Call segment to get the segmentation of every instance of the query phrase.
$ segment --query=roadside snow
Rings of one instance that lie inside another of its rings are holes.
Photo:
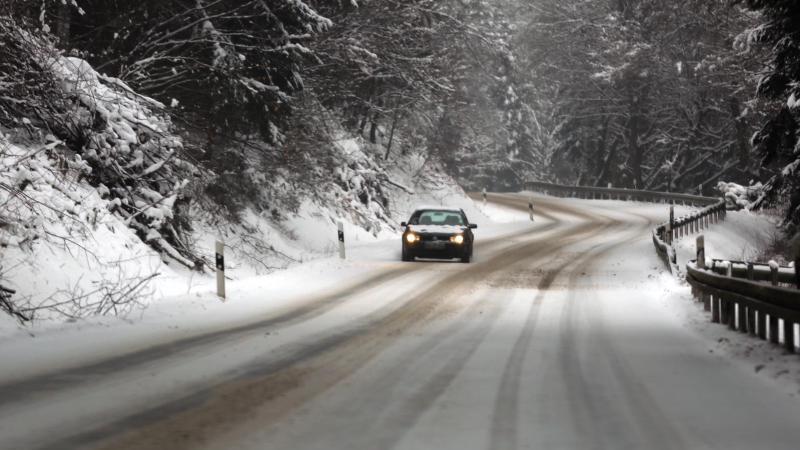
[[[773,220],[767,216],[745,210],[739,211],[728,211],[725,220],[713,225],[697,234],[693,234],[679,239],[675,243],[679,266],[683,269],[687,261],[691,260],[696,258],[696,237],[702,234],[705,240],[705,254],[707,259],[721,259],[743,261],[753,260],[772,242],[779,231]]]
[[[711,323],[710,313],[703,311],[703,306],[694,299],[688,284],[667,274],[653,274],[659,280],[662,306],[670,310],[686,327],[704,338],[708,344],[708,351],[729,359],[747,370],[758,374],[793,395],[800,395],[800,361],[796,355],[786,353],[783,348],[729,329],[723,325]],[[772,242],[779,230],[771,217],[745,210],[728,212],[725,220],[701,232],[704,236],[706,258],[746,261],[753,260]],[[675,245],[679,266],[684,270],[686,262],[696,257],[696,237],[700,234],[694,234],[678,240]],[[800,336],[795,332],[795,345],[800,347]]]
[[[176,274],[162,282],[178,293],[151,302],[149,306],[126,318],[106,317],[92,317],[71,321],[42,321],[24,329],[4,316],[0,324],[0,338],[4,339],[0,351],[0,360],[16,362],[0,371],[0,384],[42,372],[63,369],[181,339],[255,322],[292,306],[318,298],[381,273],[400,267],[400,232],[382,234],[379,239],[349,223],[345,228],[348,260],[342,261],[336,256],[323,256],[309,252],[314,258],[282,270],[259,276],[246,276],[250,271],[244,266],[226,271],[233,278],[227,282],[227,302],[222,302],[215,296],[215,278],[199,274]],[[515,223],[497,223],[482,213],[470,199],[453,195],[446,198],[447,204],[459,206],[470,212],[469,219],[480,227],[475,231],[477,239],[486,239],[517,231],[530,226],[527,216]],[[317,217],[308,209],[300,209],[296,238],[304,240],[317,233],[336,239],[336,225]],[[514,215],[513,211],[498,206],[490,210],[505,220]],[[428,275],[418,273],[414,283],[424,283]],[[322,246],[325,238],[319,237]]]

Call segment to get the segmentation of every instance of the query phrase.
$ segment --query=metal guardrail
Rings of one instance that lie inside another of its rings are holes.
[[[655,203],[667,203],[700,206],[707,206],[717,203],[720,199],[694,195],[675,193],[618,188],[611,188],[580,186],[570,186],[541,182],[525,182],[522,186],[527,190],[542,192],[548,195],[592,199],[608,199],[617,200],[640,201]]]
[[[676,255],[672,243],[676,240],[694,233],[697,233],[713,224],[717,223],[726,217],[725,203],[724,199],[719,199],[714,203],[697,212],[675,219],[671,217],[669,221],[658,225],[652,232],[654,245],[658,254],[665,262],[669,267],[672,273],[676,275],[679,272]],[[672,209],[669,214],[672,216]]]
[[[784,348],[789,352],[795,352],[795,325],[800,323],[800,290],[778,285],[795,282],[792,268],[786,267],[778,267],[770,268],[769,275],[765,275],[764,264],[714,261],[710,268],[700,268],[694,259],[686,264],[687,275],[686,279],[692,287],[693,295],[703,303],[705,310],[711,312],[711,322],[725,324],[732,330],[736,330],[778,344],[782,340]]]

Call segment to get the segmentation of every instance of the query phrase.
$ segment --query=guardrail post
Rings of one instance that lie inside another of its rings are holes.
[[[774,344],[779,344],[779,322],[778,318],[772,314],[770,314],[768,319],[769,327],[769,341]]]
[[[766,328],[766,317],[763,311],[759,310],[757,313],[757,333],[759,338],[763,340],[767,339]]]
[[[727,316],[727,322],[723,318],[723,323],[727,323],[729,328],[736,331],[736,304],[733,300],[727,299],[723,299],[726,305],[723,309],[723,313]],[[726,277],[732,277],[732,263],[728,260],[726,267]]]
[[[747,310],[746,317],[746,321],[747,329],[748,333],[752,336],[756,336],[756,328],[755,315],[756,311],[750,306],[747,306],[746,309]]]
[[[739,332],[744,333],[748,333],[748,324],[747,315],[748,313],[746,305],[738,301],[737,305],[738,315],[738,326],[737,328]]]
[[[712,323],[720,323],[721,319],[720,314],[721,305],[719,296],[715,294],[711,298],[711,303]]]
[[[704,235],[699,235],[696,239],[696,264],[699,269],[705,269],[705,258],[704,239]]]
[[[770,271],[771,283],[774,287],[778,285],[779,276],[778,278],[779,272],[779,266],[776,264],[770,264]]]
[[[673,234],[672,225],[668,223],[666,226],[665,232],[666,242],[669,245],[671,245],[673,241]]]
[[[720,322],[721,324],[730,326],[733,322],[730,317],[730,304],[728,300],[724,296],[720,296]]]
[[[784,346],[785,350],[789,353],[795,353],[794,340],[794,326],[795,324],[791,321],[784,319],[783,322]]]
[[[217,290],[217,294],[223,301],[226,299],[225,286],[225,275],[224,252],[224,242],[218,239],[215,244],[215,262],[216,272]]]
[[[704,311],[711,311],[711,295],[705,292],[701,291],[701,298],[703,303]]]
[[[749,280],[754,280],[754,264],[751,262],[747,262],[746,274],[746,278]]]

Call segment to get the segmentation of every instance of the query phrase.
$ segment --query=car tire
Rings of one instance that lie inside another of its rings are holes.
[[[471,261],[472,253],[472,248],[470,248],[468,252],[464,252],[466,253],[459,259],[463,263],[468,263]]]
[[[408,251],[404,245],[402,248],[402,253],[401,260],[405,262],[409,262],[414,260],[414,258]]]

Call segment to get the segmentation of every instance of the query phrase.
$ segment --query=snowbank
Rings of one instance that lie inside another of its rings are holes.
[[[81,179],[85,164],[77,154],[74,160],[52,159],[47,153],[61,142],[54,140],[41,147],[33,145],[25,147],[10,143],[6,136],[0,135],[0,182],[12,186],[12,190],[0,190],[0,201],[10,222],[0,229],[0,244],[2,248],[2,275],[4,285],[17,291],[13,298],[24,313],[35,319],[68,319],[101,312],[107,307],[115,307],[128,312],[133,305],[146,305],[153,297],[176,294],[168,283],[138,283],[156,274],[163,280],[176,276],[153,249],[143,242],[121,218],[110,211],[117,204],[112,200],[101,198],[100,193]],[[125,303],[111,305],[112,297]]]

